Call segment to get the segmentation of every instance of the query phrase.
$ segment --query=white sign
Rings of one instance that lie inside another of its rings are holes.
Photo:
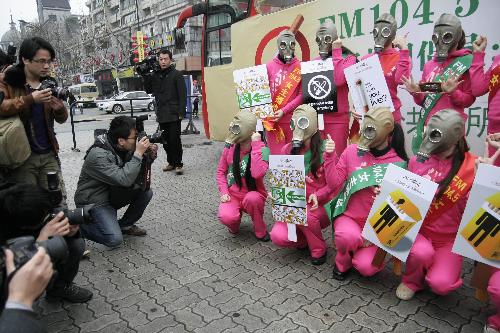
[[[407,258],[438,187],[438,184],[390,163],[381,184],[381,191],[375,200],[363,229],[362,236],[375,245],[402,261],[406,261]]]
[[[266,65],[262,65],[236,70],[233,72],[233,76],[236,88],[236,92],[238,100],[239,109],[246,109],[255,114],[258,119],[263,119],[267,117],[273,116],[273,112],[271,104],[272,100]]]
[[[469,199],[467,203],[452,251],[457,254],[483,263],[500,269],[500,168],[491,165],[479,164],[475,179],[469,195]]]

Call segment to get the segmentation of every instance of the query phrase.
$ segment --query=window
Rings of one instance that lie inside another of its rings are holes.
[[[134,93],[136,94],[136,98],[149,98],[149,94],[148,96],[147,93],[139,91],[139,92]]]
[[[82,86],[81,89],[81,93],[88,93],[97,92],[97,90],[96,86]]]
[[[205,63],[207,67],[216,66],[231,63],[231,44],[230,27],[212,31],[207,33],[206,50],[206,59]]]
[[[57,20],[57,16],[55,15],[49,15],[48,17],[48,21],[56,22],[55,21]]]
[[[123,17],[122,18],[122,24],[126,24],[132,22],[134,22],[136,19],[136,15],[134,11],[133,13],[131,13]]]
[[[268,14],[279,10],[284,8],[293,6],[311,1],[312,0],[261,0],[255,2],[255,7],[257,11],[258,12],[262,14]]]
[[[121,6],[122,10],[132,6],[135,6],[135,0],[123,0]]]

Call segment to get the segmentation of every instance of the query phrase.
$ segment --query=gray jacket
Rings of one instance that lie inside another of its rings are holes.
[[[118,186],[129,187],[133,185],[140,171],[141,167],[142,159],[135,155],[126,163],[117,155],[108,140],[106,133],[97,137],[96,144],[107,147],[106,148],[96,147],[92,148],[88,153],[85,159],[78,182],[75,197],[75,202],[76,206],[81,206],[89,204],[103,205],[109,203],[109,198],[110,186]]]

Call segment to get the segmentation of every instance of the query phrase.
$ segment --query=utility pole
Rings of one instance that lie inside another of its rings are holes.
[[[138,0],[135,0],[136,11],[137,25],[137,31],[140,31],[139,18],[139,13]]]

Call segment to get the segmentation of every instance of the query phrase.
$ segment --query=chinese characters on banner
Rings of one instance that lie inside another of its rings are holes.
[[[362,115],[375,106],[384,106],[388,107],[394,112],[394,107],[378,56],[372,56],[345,69],[344,71],[355,109],[358,114]]]
[[[457,254],[500,269],[500,168],[491,165],[479,164],[476,175],[455,241],[452,251]]]
[[[288,229],[288,239],[297,242],[296,229],[296,225],[307,225],[306,190],[304,159],[304,155],[269,155],[269,161],[271,193],[273,199],[272,210],[273,220],[287,223]]]
[[[362,232],[363,237],[388,253],[402,261],[406,260],[437,189],[438,184],[392,164],[388,167],[381,184],[381,191],[374,202]]]

